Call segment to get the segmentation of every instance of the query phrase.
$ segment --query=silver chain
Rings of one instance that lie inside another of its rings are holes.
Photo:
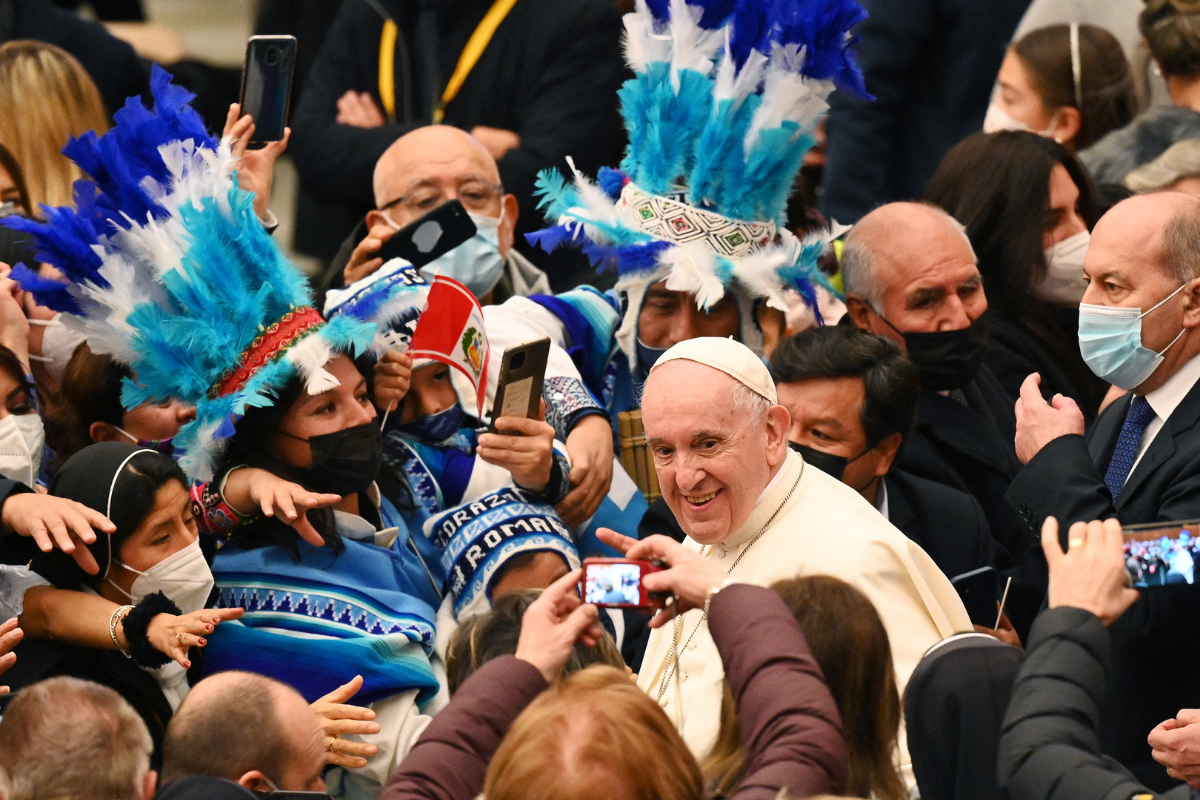
[[[729,576],[744,557],[772,524],[790,499],[803,476],[805,462],[801,461],[801,470],[796,480],[779,506],[759,531],[749,542],[726,572]],[[671,669],[673,663],[677,663],[677,652],[682,623],[682,615],[676,615],[672,646],[668,653],[656,699],[660,703],[669,685],[673,673]],[[706,611],[683,645],[685,650],[707,618]]]

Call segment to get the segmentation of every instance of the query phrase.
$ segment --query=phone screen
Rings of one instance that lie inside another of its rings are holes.
[[[638,606],[641,602],[641,566],[636,563],[612,563],[608,564],[590,564],[585,568],[584,583],[584,602],[602,606],[625,605]]]
[[[1191,522],[1157,527],[1140,526],[1124,530],[1124,552],[1127,570],[1134,587],[1149,587],[1183,583],[1192,585],[1195,581],[1196,562],[1200,557],[1197,536],[1200,531],[1200,524]]]
[[[241,113],[252,115],[255,125],[252,143],[279,141],[283,138],[288,119],[295,57],[295,38],[288,36],[252,37],[248,42],[241,94]]]

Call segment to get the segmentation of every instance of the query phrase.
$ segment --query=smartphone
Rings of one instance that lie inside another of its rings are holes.
[[[492,410],[490,430],[496,433],[495,420],[507,416],[513,416],[534,419],[538,414],[550,346],[550,338],[544,337],[507,348],[503,355]]]
[[[665,562],[618,558],[588,558],[583,561],[583,601],[602,607],[623,608],[663,608],[669,593],[659,592],[647,592],[641,580],[647,574],[667,569]]]
[[[1169,523],[1153,523],[1123,527],[1126,569],[1133,587],[1142,588],[1178,584],[1191,584],[1195,582],[1196,565],[1200,555],[1197,539],[1200,534],[1200,521],[1192,520]]]
[[[477,228],[460,202],[456,199],[441,205],[395,232],[381,247],[376,255],[386,263],[395,258],[402,258],[419,269],[462,244],[475,235]]]
[[[262,144],[282,140],[288,123],[296,57],[297,39],[293,36],[251,36],[247,42],[246,56],[239,98],[241,114],[251,114],[256,128],[249,144]]]
[[[951,579],[952,584],[958,593],[973,624],[990,628],[994,626],[997,616],[997,605],[999,585],[999,575],[993,567],[984,567],[959,575]]]

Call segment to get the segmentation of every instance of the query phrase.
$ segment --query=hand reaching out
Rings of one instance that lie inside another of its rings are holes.
[[[515,657],[535,666],[549,684],[559,677],[577,641],[582,641],[587,647],[593,647],[604,634],[598,622],[597,606],[582,603],[577,591],[582,574],[582,570],[575,570],[552,584],[530,605],[524,614]]]
[[[98,574],[99,568],[87,545],[95,542],[95,528],[109,535],[117,530],[115,525],[102,514],[76,501],[37,493],[10,494],[0,509],[0,519],[5,529],[22,536],[33,538],[40,550],[48,553],[56,546],[65,553],[70,554],[84,571],[90,574]]]
[[[261,222],[269,219],[269,206],[273,182],[273,169],[276,159],[285,152],[290,138],[291,129],[286,127],[283,140],[268,143],[265,147],[253,151],[247,148],[255,130],[253,119],[250,115],[240,116],[240,105],[234,103],[229,108],[222,136],[233,140],[232,150],[235,160],[239,188],[255,194],[254,211]]]
[[[339,738],[346,735],[374,734],[380,732],[380,726],[374,722],[375,712],[369,708],[346,704],[363,686],[363,676],[357,676],[350,681],[312,703],[311,708],[317,715],[325,736],[331,737],[326,752],[326,763],[352,769],[365,767],[368,759],[378,753],[378,748],[372,744]]]
[[[675,616],[697,608],[703,608],[710,594],[730,578],[728,573],[698,553],[665,536],[655,535],[640,541],[601,527],[597,532],[598,539],[624,553],[627,558],[647,560],[660,559],[668,564],[668,570],[646,574],[641,582],[648,592],[672,592],[675,601],[659,611],[649,624],[651,628],[660,627]]]
[[[178,616],[164,613],[154,616],[147,629],[147,636],[151,644],[155,649],[171,658],[186,669],[191,667],[191,661],[187,658],[190,647],[204,647],[207,643],[205,636],[213,631],[216,625],[224,621],[240,618],[244,612],[240,607],[230,609],[202,609],[198,611]],[[123,623],[119,637],[124,641]]]
[[[23,638],[23,631],[18,626],[17,618],[12,618],[0,624],[0,675],[15,664],[17,657],[12,651]],[[0,686],[0,694],[5,694],[9,692],[9,686]]]
[[[244,515],[249,515],[261,510],[262,515],[269,517],[275,516],[296,530],[297,534],[307,542],[317,547],[324,546],[324,540],[307,519],[306,511],[335,504],[342,499],[339,495],[315,493],[262,469],[246,467],[231,470],[221,491],[227,503]]]

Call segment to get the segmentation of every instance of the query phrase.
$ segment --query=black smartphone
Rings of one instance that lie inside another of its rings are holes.
[[[478,229],[460,202],[456,199],[441,205],[395,232],[381,247],[376,256],[382,258],[384,263],[398,257],[407,261],[419,269],[473,237]]]
[[[550,338],[543,337],[505,349],[503,356],[492,411],[491,431],[496,433],[495,420],[508,416],[537,418],[550,346]]]
[[[1127,572],[1133,587],[1144,588],[1177,584],[1194,584],[1196,563],[1200,558],[1200,524],[1195,520],[1174,522],[1145,524],[1122,527]]]
[[[647,608],[652,609],[664,607],[669,593],[649,592],[642,583],[642,579],[646,574],[667,569],[665,562],[654,560],[641,560],[621,558],[588,558],[583,561],[582,595],[584,602],[602,607],[619,608]]]
[[[999,582],[999,575],[993,567],[984,567],[959,575],[951,579],[952,584],[958,593],[973,624],[993,629],[996,623]]]
[[[297,40],[294,36],[252,36],[248,39],[239,100],[242,115],[251,114],[256,128],[249,144],[261,144],[283,140],[289,115],[295,64]]]

